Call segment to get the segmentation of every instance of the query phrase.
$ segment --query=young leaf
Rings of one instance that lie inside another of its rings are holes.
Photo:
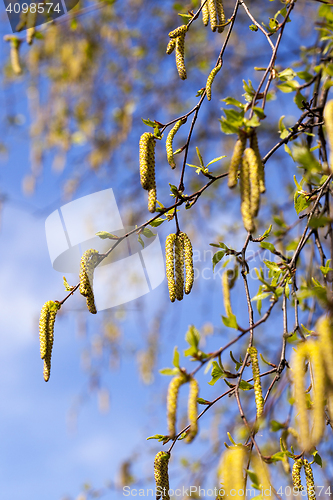
[[[174,349],[173,358],[173,362],[172,360],[173,365],[177,368],[179,368],[179,362],[180,356],[177,346],[175,346]]]
[[[231,316],[227,316],[229,317],[222,316],[222,320],[225,326],[236,329],[238,328],[236,316],[233,314],[229,315]]]

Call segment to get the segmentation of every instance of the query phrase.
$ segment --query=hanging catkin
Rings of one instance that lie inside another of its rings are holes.
[[[44,304],[44,305],[41,311],[39,325],[40,351],[41,358],[44,360],[44,370],[43,372],[45,381],[48,381],[50,376],[51,360],[52,351],[54,339],[54,326],[57,313],[61,306],[59,302],[49,301]]]
[[[240,177],[241,204],[241,213],[242,215],[244,228],[249,232],[254,232],[254,225],[253,218],[251,210],[251,196],[250,177],[249,172],[250,168],[249,166],[249,162],[243,157],[242,161]]]
[[[206,92],[207,98],[210,102],[211,98],[211,90],[212,84],[216,75],[220,70],[222,68],[222,64],[220,61],[219,64],[214,68],[213,69],[208,77],[206,85]]]
[[[264,408],[264,399],[262,394],[262,390],[258,357],[257,349],[253,346],[247,349],[251,359],[253,378],[254,386],[255,400],[257,412],[256,411],[258,420],[262,416]]]
[[[248,162],[249,167],[250,189],[250,211],[252,217],[256,217],[258,213],[259,209],[260,199],[259,176],[259,166],[256,154],[252,148],[247,148],[244,152],[244,161]]]
[[[208,9],[209,13],[211,30],[214,32],[216,31],[217,27],[217,13],[216,9],[215,0],[207,0]]]
[[[313,474],[311,466],[308,460],[304,459],[303,461],[304,469],[306,480],[307,492],[308,496],[308,500],[316,500],[315,489]]]
[[[229,169],[228,180],[228,188],[234,188],[237,184],[237,177],[241,164],[243,155],[246,145],[246,137],[242,132],[236,142],[231,160]]]
[[[230,270],[225,270],[222,276],[222,282],[223,300],[226,314],[227,318],[233,315],[231,306],[230,293],[230,284],[229,282]],[[232,270],[231,273],[233,273]]]
[[[177,411],[178,395],[180,386],[187,382],[187,377],[182,373],[173,378],[169,384],[167,398],[167,416],[168,434],[172,439],[176,434],[176,415]]]
[[[179,129],[182,124],[185,123],[185,120],[179,120],[170,131],[167,137],[166,142],[166,146],[167,158],[168,162],[173,170],[176,166],[173,153],[173,140],[175,135]]]
[[[159,451],[155,457],[154,464],[154,474],[156,486],[156,500],[170,500],[169,491],[169,486],[168,463],[170,458],[170,454],[163,451]]]
[[[176,293],[176,297],[179,302],[183,299],[184,289],[184,248],[183,241],[180,235],[177,235],[175,242],[175,275]]]
[[[180,236],[182,240],[184,248],[185,268],[185,294],[189,294],[193,286],[194,280],[193,254],[192,245],[190,239],[186,233],[180,232]]]
[[[149,190],[153,188],[155,184],[155,151],[154,149],[155,145],[154,134],[146,132],[140,137],[139,146],[140,174],[140,179],[142,187],[146,190]]]
[[[89,312],[93,314],[97,313],[94,300],[93,287],[93,280],[94,270],[96,265],[98,261],[98,250],[90,249],[85,251],[81,259],[80,266],[80,283],[79,290],[82,295],[86,297],[86,301]]]
[[[328,317],[324,317],[317,322],[316,329],[319,335],[320,347],[321,351],[321,355],[324,361],[326,374],[332,385],[333,383],[333,362],[332,364],[333,356],[333,330]]]
[[[310,340],[299,345],[294,355],[293,362],[295,401],[298,414],[297,417],[299,425],[299,432],[301,444],[306,452],[308,451],[320,441],[324,430],[324,411],[325,389],[325,375],[323,363],[320,350],[319,342]],[[305,377],[304,364],[306,360],[310,361],[313,372],[313,428],[311,434],[308,418],[308,411],[305,392],[304,381]]]
[[[186,437],[186,442],[191,443],[197,434],[198,430],[198,423],[197,419],[198,415],[197,406],[197,400],[199,392],[199,386],[197,380],[191,377],[189,385],[190,385],[188,404],[188,417],[190,425],[189,431]]]
[[[222,26],[225,22],[225,16],[223,4],[222,0],[216,0],[216,8],[218,25],[217,29],[219,33],[222,33],[224,30],[224,26]]]
[[[178,72],[179,76],[182,80],[186,80],[187,76],[185,64],[185,39],[186,31],[183,32],[185,33],[183,33],[177,37],[176,42],[175,54],[176,56],[176,65]]]
[[[170,54],[174,51],[176,44],[176,39],[172,38],[169,42],[167,46],[166,53],[167,54],[169,55]]]
[[[166,265],[166,274],[168,285],[170,301],[174,302],[176,298],[176,289],[174,271],[174,243],[177,235],[172,233],[167,236],[165,245]]]
[[[238,446],[227,449],[222,455],[218,469],[219,488],[224,490],[223,498],[232,498],[235,500],[244,500],[245,497],[244,492],[245,481],[244,468],[245,461],[247,457],[247,453],[242,446]]]
[[[19,51],[21,43],[21,41],[17,38],[13,36],[10,37],[5,40],[11,41],[10,42],[10,57],[12,69],[14,73],[18,75],[22,73],[22,70],[20,62]]]
[[[292,476],[293,486],[296,492],[297,491],[301,491],[304,489],[301,482],[301,470],[303,466],[303,459],[299,459],[294,462],[292,470]]]
[[[254,128],[251,135],[250,140],[250,147],[252,148],[256,155],[258,163],[259,183],[259,187],[260,193],[265,193],[266,190],[265,185],[265,178],[264,165],[262,161],[259,149],[258,140],[256,132],[256,129]]]
[[[203,5],[202,10],[202,18],[204,26],[207,26],[209,21],[209,17],[208,4],[208,0],[201,0],[201,5]]]
[[[330,151],[330,155],[329,160],[331,173],[333,170],[333,100],[331,100],[326,103],[324,110],[324,117],[327,137],[329,145]]]

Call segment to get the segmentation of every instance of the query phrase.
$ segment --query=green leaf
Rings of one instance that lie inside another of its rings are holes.
[[[141,235],[142,233],[145,237],[150,238],[156,236],[156,234],[152,232],[149,228],[145,227],[142,232]]]
[[[155,128],[156,124],[155,122],[149,119],[145,119],[141,118],[144,124],[150,127]]]
[[[258,31],[258,27],[254,24],[251,24],[249,27],[250,30],[255,32]]]
[[[212,373],[211,371],[212,380],[209,382],[207,383],[210,385],[214,385],[217,381],[218,380],[225,377],[226,376],[225,372],[221,369],[220,365],[215,361],[213,361],[212,364]]]
[[[266,116],[263,109],[259,107],[255,106],[254,105],[253,110],[257,115],[260,119],[262,119],[266,118]]]
[[[295,78],[296,74],[291,68],[288,68],[278,73],[278,76],[280,80],[284,82],[293,80]]]
[[[250,470],[248,470],[246,471],[252,482],[252,487],[257,488],[255,489],[260,489],[260,487],[258,477],[256,473]]]
[[[162,375],[173,376],[178,375],[179,373],[179,369],[177,368],[163,368],[165,369],[160,369],[159,371]]]
[[[269,228],[266,230],[262,236],[260,236],[260,240],[261,238],[262,240],[268,237],[272,229],[272,224],[270,224]]]
[[[241,380],[240,383],[239,387],[240,389],[245,391],[253,389],[253,385],[244,380]]]
[[[214,254],[212,259],[213,267],[213,272],[215,268],[215,267],[222,259],[226,253],[226,250],[220,250]]]
[[[260,293],[259,293],[254,297],[250,300],[253,301],[260,301],[271,296],[271,293],[269,292],[262,292]]]
[[[311,454],[314,456],[314,462],[318,464],[321,468],[322,466],[322,461],[321,457],[318,452],[319,451],[316,451]]]
[[[274,272],[281,273],[281,270],[279,266],[274,262],[266,260],[262,261],[265,263],[266,267],[267,267]]]
[[[313,77],[309,72],[305,71],[301,71],[296,73],[299,78],[303,80],[305,80],[305,82],[309,82]]]
[[[306,102],[306,98],[302,95],[300,91],[297,91],[294,97],[294,101],[298,108],[302,110],[303,108],[304,110],[303,102]]]
[[[157,227],[163,223],[166,219],[160,218],[160,217],[151,222],[150,223],[149,225],[153,227]]]
[[[198,404],[207,405],[211,404],[211,402],[206,400],[202,398],[197,398],[197,402]]]
[[[233,134],[238,134],[239,130],[239,127],[234,126],[229,123],[225,118],[220,119],[221,127],[222,132],[228,135]]]
[[[167,436],[156,434],[156,435],[148,437],[148,438],[145,439],[147,440],[154,439],[158,439],[158,441],[163,441],[169,437]]]
[[[184,356],[186,357],[193,356],[197,354],[198,350],[196,347],[192,346],[188,348],[189,349],[184,350]]]
[[[199,344],[200,338],[200,334],[198,330],[196,329],[194,325],[190,325],[186,333],[185,338],[186,342],[190,343],[189,344],[197,349]]]
[[[69,285],[65,276],[63,276],[63,281],[66,291],[72,291],[75,287],[76,286],[71,286]]]
[[[105,231],[101,231],[96,233],[96,236],[100,237],[102,239],[118,239],[120,238],[116,236],[111,233]]]
[[[208,163],[206,167],[207,167],[212,164],[216,162],[221,160],[222,159],[226,157],[226,155],[222,156],[221,156],[214,159]]]
[[[308,208],[311,202],[306,197],[303,193],[300,193],[296,192],[294,198],[294,205],[297,215],[299,215],[304,209]]]
[[[287,81],[281,84],[277,85],[277,88],[283,92],[284,93],[290,93],[298,89],[299,85],[299,83],[295,80],[291,80],[293,81]]]
[[[228,97],[224,99],[221,100],[223,101],[228,105],[233,105],[238,107],[244,109],[245,105],[241,103],[241,102],[237,100],[232,97]]]
[[[289,154],[291,158],[295,161],[291,150],[287,144],[284,145],[284,150]]]
[[[285,426],[277,421],[276,420],[272,420],[270,423],[271,430],[272,432],[276,432],[284,428]]]
[[[172,360],[173,365],[177,368],[179,368],[179,364],[180,356],[177,346],[175,346],[174,349],[173,358],[173,362]]]
[[[222,315],[222,320],[225,326],[226,326],[230,328],[238,329],[237,320],[235,315],[233,314],[227,317],[223,316]]]
[[[273,462],[277,461],[281,461],[284,460],[284,457],[286,453],[284,452],[278,452],[276,453],[270,457]]]
[[[275,252],[275,248],[273,244],[269,242],[262,241],[260,244],[261,247],[265,249],[267,249],[273,253]]]

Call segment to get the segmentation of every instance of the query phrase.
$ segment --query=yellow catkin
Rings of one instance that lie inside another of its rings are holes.
[[[308,496],[308,500],[314,500],[316,499],[315,490],[314,480],[311,466],[308,461],[308,460],[304,459],[303,461],[304,469],[306,480],[307,492]]]
[[[93,279],[94,269],[98,261],[98,251],[92,249],[88,249],[83,255],[81,259],[80,266],[80,283],[79,290],[82,295],[86,297],[87,306],[89,311],[93,314],[96,314],[97,312],[95,305],[93,291]]]
[[[208,5],[207,1],[203,0],[201,0],[201,5],[203,5],[202,10],[202,18],[204,26],[207,26],[209,21],[209,16]]]
[[[140,137],[139,146],[140,177],[141,184],[144,189],[149,190],[153,188],[155,184],[155,145],[154,134],[146,132]]]
[[[176,166],[173,153],[173,140],[175,135],[179,129],[181,125],[186,122],[183,120],[179,120],[170,131],[167,137],[166,142],[166,146],[167,158],[168,162],[173,170]]]
[[[241,168],[240,179],[241,201],[241,211],[243,222],[244,228],[249,232],[254,232],[254,225],[253,218],[251,210],[251,190],[250,185],[249,166],[249,162],[243,157]]]
[[[255,400],[257,412],[257,417],[258,419],[262,416],[264,408],[264,399],[262,393],[262,388],[261,383],[257,349],[253,346],[247,349],[250,356],[252,365],[252,369],[254,385]]]
[[[243,134],[241,134],[236,142],[231,160],[229,169],[228,180],[228,188],[234,188],[237,184],[237,178],[238,172],[240,168],[243,154],[246,146],[246,136]]]
[[[22,70],[20,62],[19,54],[19,50],[21,43],[17,38],[13,37],[12,37],[10,41],[10,56],[12,68],[14,73],[18,75],[22,73]]]
[[[256,155],[259,167],[258,169],[259,175],[259,187],[260,193],[265,193],[266,190],[265,185],[265,178],[264,165],[261,158],[256,131],[256,129],[254,128],[251,135],[250,140],[250,146],[254,151]]]
[[[148,191],[148,209],[150,213],[154,213],[156,210],[156,185]]]
[[[229,274],[230,276],[229,270],[227,270],[223,273],[222,278],[222,284],[223,298],[224,306],[227,317],[231,316],[233,314],[232,312],[230,296],[230,291]]]
[[[194,280],[193,252],[192,245],[190,239],[186,233],[180,232],[180,236],[182,239],[184,248],[185,270],[185,289],[184,287],[185,294],[189,294],[193,286]]]
[[[237,446],[226,450],[223,454],[218,468],[219,488],[223,488],[225,493],[222,497],[227,498],[232,498],[235,500],[243,500],[245,496],[244,490],[245,486],[244,467],[247,453],[243,447]]]
[[[184,290],[184,248],[182,236],[178,235],[175,241],[175,273],[176,293],[176,297],[180,302],[183,298]]]
[[[305,378],[304,367],[304,362],[308,354],[308,350],[307,343],[300,344],[294,354],[292,365],[293,369],[295,403],[297,410],[297,416],[299,428],[300,439],[301,443],[305,450],[309,450],[312,445],[310,437],[310,433],[305,395],[304,376]]]
[[[214,68],[213,69],[208,77],[206,85],[206,92],[207,98],[210,102],[211,98],[211,90],[212,84],[216,75],[220,70],[222,68],[222,64],[221,62]]]
[[[170,487],[169,486],[169,482],[168,465],[170,457],[170,454],[163,451],[159,451],[155,457],[154,464],[154,474],[156,486],[156,500],[170,500],[169,491]]]
[[[26,38],[27,43],[30,45],[34,42],[33,41],[35,34],[35,27],[38,14],[37,10],[33,13],[29,10],[27,14],[27,19],[26,23],[27,27]]]
[[[184,81],[187,77],[184,55],[185,51],[185,40],[186,30],[185,32],[178,36],[176,40],[176,48],[175,52],[176,60],[176,65],[179,76]]]
[[[190,386],[188,402],[188,417],[190,425],[190,429],[188,433],[186,438],[186,442],[191,443],[197,434],[198,430],[198,421],[197,419],[198,415],[197,404],[197,400],[199,392],[199,386],[197,380],[191,377],[190,382]]]
[[[167,398],[167,416],[168,434],[172,439],[176,434],[176,417],[178,397],[179,390],[180,386],[187,382],[187,378],[183,373],[174,377],[169,384]]]
[[[222,0],[216,0],[216,7],[217,15],[218,27],[217,29],[219,33],[222,33],[224,30],[224,26],[222,26],[225,22],[225,16],[223,4]]]
[[[217,13],[216,9],[215,0],[207,0],[208,9],[209,13],[211,30],[214,32],[216,31],[217,27]]]
[[[329,160],[331,173],[333,170],[333,100],[331,100],[326,103],[326,105],[324,109],[324,117],[326,130],[327,138],[329,144],[330,152],[330,158]]]
[[[172,233],[166,239],[165,247],[166,267],[166,274],[168,285],[169,295],[171,302],[174,302],[176,298],[176,288],[174,270],[174,243],[176,238],[176,234]]]
[[[183,25],[181,26],[180,26],[174,30],[170,32],[169,32],[168,36],[171,38],[177,38],[180,36],[184,35],[187,31],[188,28],[187,25]]]
[[[303,466],[303,459],[299,459],[294,462],[292,470],[292,476],[293,486],[296,492],[297,491],[301,491],[304,489],[301,482],[301,470]]]
[[[167,46],[166,53],[167,54],[169,55],[170,54],[174,51],[176,44],[176,39],[172,38],[169,42]]]
[[[332,385],[333,383],[333,362],[332,364],[333,356],[333,330],[328,317],[324,317],[317,322],[316,329],[319,335],[321,354],[324,361],[326,374]]]
[[[44,360],[44,380],[48,381],[50,376],[51,360],[52,351],[54,339],[54,326],[57,313],[61,306],[59,302],[48,301],[44,305],[41,311],[39,325],[40,349],[41,358]]]
[[[248,162],[249,167],[250,189],[250,198],[251,216],[256,217],[258,213],[259,209],[260,201],[259,174],[259,166],[257,156],[252,148],[247,148],[244,152],[244,160]]]
[[[325,428],[325,418],[324,411],[326,395],[325,392],[325,372],[320,347],[318,342],[308,341],[308,346],[313,374],[314,379],[313,396],[313,422],[312,441],[314,446],[319,443],[324,432]]]

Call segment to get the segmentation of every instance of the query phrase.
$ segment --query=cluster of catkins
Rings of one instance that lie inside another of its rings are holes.
[[[187,77],[184,54],[185,50],[185,37],[188,30],[188,25],[182,25],[169,33],[170,40],[167,46],[166,53],[170,54],[175,50],[176,67],[180,78],[184,81]],[[210,25],[213,32],[217,31],[221,34],[224,30],[225,16],[222,0],[201,0],[202,10],[203,25],[207,26],[210,20]],[[211,79],[210,86],[217,72],[221,68],[221,64],[220,67],[214,69],[210,76]],[[208,101],[210,98],[207,93]]]
[[[166,261],[166,273],[170,299],[173,303],[176,299],[180,301],[183,299],[183,294],[189,294],[192,288],[194,280],[193,255],[192,245],[190,240],[186,233],[180,232],[177,234],[172,233],[168,236],[165,243]],[[185,287],[184,284],[184,262],[185,264]]]
[[[264,166],[261,159],[256,132],[254,128],[250,137],[250,147],[246,149],[247,135],[241,130],[238,139],[235,145],[229,169],[228,184],[229,188],[233,188],[237,185],[238,173],[240,169],[241,209],[244,227],[249,232],[253,232],[255,228],[254,223],[254,219],[258,214],[260,202],[260,195],[265,192]]]
[[[332,363],[333,355],[333,330],[329,317],[323,317],[318,322],[316,326],[316,331],[319,336],[319,340],[311,339],[301,343],[295,351],[292,363],[293,376],[295,399],[295,404],[297,411],[297,418],[300,442],[303,449],[308,452],[318,444],[324,432],[325,426],[325,403],[327,403],[328,411],[330,418],[333,419],[333,367]],[[311,378],[312,382],[313,395],[311,408],[312,418],[312,423],[310,423],[305,381],[306,375],[306,360],[311,364],[312,374]]]
[[[202,10],[202,16],[203,24],[207,27],[209,20],[210,22],[211,29],[214,33],[216,30],[220,33],[222,33],[224,29],[225,17],[224,9],[222,0],[201,0]]]
[[[140,179],[142,187],[148,191],[148,210],[152,213],[154,213],[156,209],[156,193],[155,170],[155,141],[154,134],[146,132],[141,136],[139,144]]]
[[[54,326],[57,313],[61,306],[60,302],[47,301],[42,308],[40,316],[39,325],[40,353],[41,357],[44,361],[44,371],[43,369],[44,380],[47,382],[50,376],[51,362],[51,358],[52,350],[54,339]]]
[[[190,386],[188,401],[188,417],[190,425],[190,428],[186,436],[186,442],[192,442],[198,431],[198,426],[197,419],[198,415],[197,406],[197,401],[199,390],[198,381],[182,372],[173,378],[169,384],[167,398],[167,414],[168,434],[170,438],[174,438],[176,434],[176,416],[179,390],[182,384],[189,382]]]
[[[80,280],[79,291],[86,299],[87,306],[90,313],[96,314],[97,312],[94,299],[93,288],[93,280],[94,270],[99,259],[99,255],[97,250],[90,249],[85,251],[81,259],[80,266]]]
[[[308,461],[309,460],[303,459],[299,459],[294,462],[292,472],[292,476],[293,484],[295,491],[302,491],[303,487],[301,481],[301,470],[303,466],[306,479],[307,490],[308,500],[316,500],[314,480],[312,471],[311,466]]]

